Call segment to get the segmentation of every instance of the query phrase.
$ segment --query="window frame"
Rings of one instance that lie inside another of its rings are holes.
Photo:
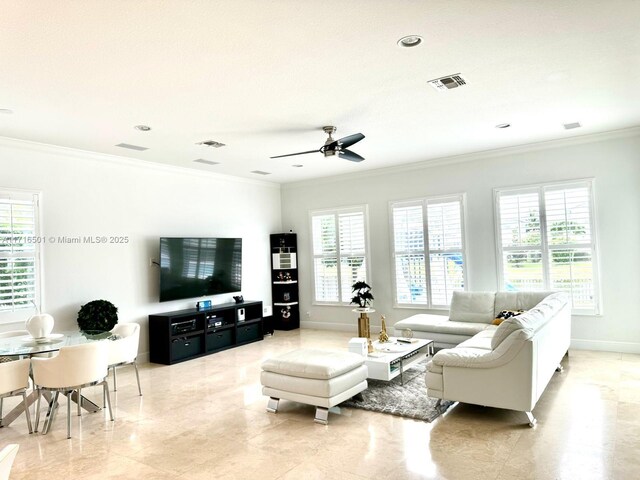
[[[434,310],[441,311],[450,309],[450,304],[445,305],[433,304],[432,293],[430,255],[434,253],[443,253],[447,250],[431,250],[430,246],[428,226],[428,204],[446,203],[454,200],[460,202],[460,216],[462,248],[460,249],[463,259],[464,291],[468,291],[469,286],[467,261],[468,263],[466,216],[466,192],[441,195],[437,195],[401,200],[393,200],[388,202],[388,211],[390,242],[391,282],[393,290],[393,308],[421,310]],[[422,252],[425,256],[425,277],[427,288],[427,304],[416,303],[412,304],[398,302],[396,262],[394,219],[394,207],[418,206],[422,205],[423,221],[424,250]]]
[[[363,214],[364,228],[364,241],[365,249],[364,256],[366,264],[366,277],[365,281],[370,284],[372,276],[371,269],[369,223],[368,204],[309,210],[309,217],[310,244],[312,277],[312,305],[323,306],[352,306],[350,303],[351,298],[346,301],[322,301],[316,299],[316,266],[315,262],[316,258],[333,258],[335,255],[316,255],[314,249],[314,241],[313,220],[314,216],[333,215],[336,227],[336,252],[335,256],[338,268],[337,283],[338,292],[340,297],[342,290],[342,277],[341,273],[342,257],[340,247],[339,214],[360,212]]]
[[[591,249],[591,261],[593,276],[594,307],[590,309],[572,308],[572,315],[593,316],[603,316],[600,274],[598,233],[596,216],[595,187],[595,178],[583,178],[581,179],[565,180],[515,186],[494,188],[494,225],[498,287],[499,291],[505,291],[503,252],[511,250],[522,250],[524,247],[503,247],[500,216],[500,195],[506,192],[517,193],[537,193],[540,222],[540,247],[530,247],[529,250],[539,250],[541,254],[543,290],[552,290],[551,285],[550,252],[555,249],[570,248],[584,248],[588,243],[574,244],[563,244],[559,246],[550,246],[547,237],[547,215],[545,194],[546,190],[562,190],[574,187],[585,187],[588,191],[590,235],[591,239],[588,245]]]
[[[36,306],[26,306],[22,308],[7,310],[0,310],[0,325],[7,325],[25,321],[30,309],[32,312],[45,311],[43,287],[44,270],[43,263],[43,245],[46,241],[42,233],[42,192],[34,190],[0,187],[0,198],[12,200],[12,198],[25,200],[31,197],[34,207],[34,252],[33,252],[35,276],[34,283],[34,301]]]

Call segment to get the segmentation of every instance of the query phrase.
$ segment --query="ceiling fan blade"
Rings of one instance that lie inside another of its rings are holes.
[[[360,162],[366,159],[363,158],[363,157],[357,154],[356,153],[346,149],[342,149],[344,150],[339,151],[339,156],[344,159],[355,162]]]
[[[273,159],[275,158],[279,158],[292,156],[305,154],[314,153],[320,152],[319,148],[318,150],[316,150],[301,152],[283,155],[269,157]]]
[[[357,133],[334,141],[324,146],[324,150],[335,150],[339,144],[341,149],[345,149],[354,144],[365,138],[364,134]]]
[[[351,135],[342,138],[337,141],[341,146],[342,149],[346,149],[365,138],[365,137],[362,133],[359,133]]]

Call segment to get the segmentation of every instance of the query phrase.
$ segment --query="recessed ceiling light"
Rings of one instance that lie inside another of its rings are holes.
[[[300,168],[304,166],[301,164],[295,164],[291,166],[293,167]]]
[[[12,114],[14,113],[13,110],[5,108],[0,108],[0,114]]]
[[[578,128],[582,127],[580,126],[582,125],[578,122],[572,122],[574,123],[569,123],[563,124],[563,127],[567,130]]]
[[[495,128],[501,129],[505,129],[510,127],[512,125],[509,123],[501,123],[496,125]]]
[[[272,173],[263,171],[257,170],[249,172],[252,173],[260,175],[269,175]]]
[[[151,129],[152,128],[146,125],[136,125],[134,128],[140,131],[150,131]]]
[[[399,39],[397,43],[400,47],[407,48],[413,47],[417,46],[422,43],[422,37],[418,35],[409,35],[403,37]]]

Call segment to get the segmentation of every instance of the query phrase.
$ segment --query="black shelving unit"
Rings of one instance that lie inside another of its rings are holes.
[[[189,309],[150,315],[149,322],[150,362],[169,365],[263,339],[262,301],[246,301],[240,304],[232,303],[218,305],[206,310]]]
[[[297,252],[297,236],[293,233],[283,233],[270,235],[271,258],[272,274],[271,272],[273,311],[273,327],[278,330],[291,330],[299,328],[300,323],[298,285]]]

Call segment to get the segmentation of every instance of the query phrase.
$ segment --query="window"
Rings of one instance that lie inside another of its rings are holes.
[[[32,309],[35,304],[40,305],[39,291],[40,269],[40,246],[38,210],[38,194],[34,193],[16,191],[0,190],[0,313],[13,312],[23,309]]]
[[[432,198],[390,203],[395,291],[395,302],[397,306],[424,306],[428,308],[446,308],[450,303],[453,291],[465,289],[465,255],[463,209],[463,195]]]
[[[558,183],[511,189],[495,189],[498,248],[502,290],[556,290],[568,292],[572,298],[574,313],[598,314],[600,310],[597,276],[597,252],[595,238],[592,191],[592,180],[567,183]]]
[[[312,242],[314,274],[314,301],[318,303],[336,303],[349,304],[352,295],[351,286],[357,281],[366,281],[368,274],[367,210],[365,205],[355,207],[311,212]]]

